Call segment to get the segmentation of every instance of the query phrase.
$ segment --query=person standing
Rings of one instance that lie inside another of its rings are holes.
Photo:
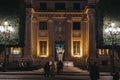
[[[54,77],[55,73],[55,65],[54,61],[51,61],[50,68],[51,77]]]
[[[50,73],[50,67],[49,62],[46,62],[46,63],[44,67],[44,73],[45,77],[48,77]]]
[[[95,63],[93,62],[94,63],[89,63],[90,69],[90,76],[91,80],[95,80],[99,79],[99,73],[98,68],[96,64],[96,61]]]
[[[97,79],[100,79],[100,74],[99,67],[98,63],[95,63],[96,73],[95,71]]]
[[[63,71],[63,62],[62,61],[58,61],[57,64],[57,72],[58,74]]]
[[[113,76],[113,80],[119,80],[119,72],[117,71]]]

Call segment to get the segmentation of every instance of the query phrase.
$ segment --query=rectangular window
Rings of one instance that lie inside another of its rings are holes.
[[[40,56],[46,56],[47,54],[47,41],[40,41]]]
[[[73,3],[73,9],[76,10],[80,10],[80,3]]]
[[[65,10],[65,3],[55,3],[55,10]]]
[[[98,54],[101,55],[108,55],[109,53],[109,49],[98,49]]]
[[[40,5],[40,10],[46,10],[47,9],[47,5],[46,2],[41,2]]]
[[[47,30],[47,22],[39,22],[39,30]]]
[[[73,22],[73,30],[80,30],[80,22]]]
[[[80,41],[73,41],[73,55],[76,56],[80,55]]]

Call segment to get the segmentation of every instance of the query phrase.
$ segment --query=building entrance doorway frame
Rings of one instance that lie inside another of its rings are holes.
[[[61,53],[62,55],[62,61],[64,61],[66,49],[65,51],[65,41],[55,41],[54,44],[54,57],[55,61],[59,61],[59,56],[60,58],[59,54],[60,51],[60,55]],[[58,51],[59,49],[59,52]],[[61,59],[60,59],[60,60],[61,60]]]

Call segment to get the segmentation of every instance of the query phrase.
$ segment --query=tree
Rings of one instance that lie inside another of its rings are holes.
[[[96,37],[97,47],[102,48],[107,48],[110,46],[107,46],[104,42],[103,30],[105,26],[105,23],[109,21],[107,20],[111,20],[117,22],[117,23],[120,22],[120,11],[119,7],[120,7],[118,0],[117,1],[111,0],[100,0],[100,1],[96,8]]]
[[[13,1],[7,0],[0,0],[0,23],[1,25],[3,20],[4,21],[5,19],[10,21],[10,23],[13,27],[15,29],[15,33],[11,35],[8,41],[8,45],[13,46],[18,46],[23,47],[24,45],[24,37],[25,31],[24,33],[25,29],[24,31],[25,27],[25,5],[24,0],[11,0]],[[2,43],[3,37],[3,36],[4,35],[0,34],[0,44],[4,44]]]

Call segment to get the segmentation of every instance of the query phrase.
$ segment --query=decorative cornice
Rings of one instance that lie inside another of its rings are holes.
[[[41,17],[81,17],[85,14],[51,14],[47,13],[49,14],[38,14],[40,18]]]

